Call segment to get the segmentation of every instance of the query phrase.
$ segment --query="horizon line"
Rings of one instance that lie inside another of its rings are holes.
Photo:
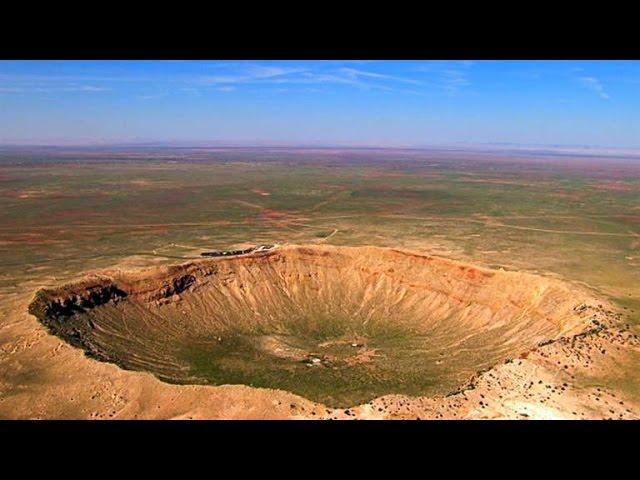
[[[520,150],[524,153],[540,150],[555,151],[567,153],[579,153],[583,151],[587,151],[592,154],[611,152],[622,153],[632,156],[640,155],[640,147],[628,147],[597,145],[563,144],[543,144],[500,142],[461,142],[385,145],[369,143],[353,144],[324,142],[312,143],[305,142],[295,143],[260,141],[217,141],[213,140],[193,141],[114,141],[77,143],[71,142],[67,143],[45,142],[38,143],[20,142],[0,142],[0,149],[17,149],[36,148],[40,149],[87,148],[185,148],[240,148],[257,149],[262,148],[285,149],[321,149],[368,150],[446,150],[459,149],[471,152],[484,150],[489,151]]]

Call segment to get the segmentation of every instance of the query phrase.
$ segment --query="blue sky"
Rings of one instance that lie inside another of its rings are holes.
[[[0,66],[0,143],[44,143],[53,144],[139,142],[212,142],[250,144],[304,144],[402,146],[420,146],[465,143],[509,143],[529,145],[591,145],[640,149],[640,62],[602,61],[166,61],[1,61]]]

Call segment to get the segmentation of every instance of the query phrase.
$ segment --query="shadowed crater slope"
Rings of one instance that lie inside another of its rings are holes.
[[[187,384],[239,384],[287,390],[333,407],[353,406],[385,394],[444,395],[456,390],[478,372],[523,353],[540,343],[585,330],[584,320],[577,313],[582,305],[593,302],[585,292],[554,279],[522,273],[489,270],[449,260],[390,249],[371,247],[287,246],[268,252],[131,271],[111,270],[56,289],[39,291],[29,309],[49,330],[95,359],[116,364],[126,369],[150,372],[165,382]]]

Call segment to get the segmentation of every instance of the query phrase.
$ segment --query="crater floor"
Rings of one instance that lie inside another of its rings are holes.
[[[236,384],[285,390],[331,407],[350,407],[386,395],[443,396],[459,390],[478,372],[521,356],[539,345],[584,332],[592,326],[582,311],[598,302],[585,292],[556,280],[528,274],[484,269],[440,258],[375,247],[286,246],[268,252],[132,271],[113,270],[57,289],[40,291],[29,309],[50,331],[99,360],[116,364],[125,369],[149,372],[168,383],[217,385]]]

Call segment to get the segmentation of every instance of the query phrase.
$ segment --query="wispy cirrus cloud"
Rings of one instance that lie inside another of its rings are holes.
[[[474,63],[473,61],[433,61],[417,67],[418,71],[430,74],[430,82],[433,86],[442,90],[450,95],[454,95],[458,93],[464,88],[470,86],[471,82],[469,72]]]
[[[594,92],[603,99],[606,100],[610,99],[610,97],[599,79],[595,77],[589,76],[578,77],[582,85]]]
[[[105,87],[89,85],[82,85],[84,86],[76,87],[71,87],[65,90],[68,91],[74,91],[95,92],[100,92],[113,90],[109,87]]]
[[[461,70],[455,69],[448,69],[442,72],[444,87],[447,92],[453,94],[458,92],[464,87],[471,85],[471,83],[466,72]]]
[[[361,77],[366,78],[370,78],[382,80],[386,80],[394,82],[404,83],[416,85],[422,85],[423,82],[412,78],[402,77],[374,72],[351,68],[344,67],[340,69],[340,72],[351,78],[357,78]]]
[[[230,73],[200,76],[195,79],[195,83],[215,86],[216,85],[254,83],[259,83],[271,81],[275,79],[306,71],[306,69],[295,67],[286,67],[253,65],[243,65],[239,66],[231,65]]]
[[[348,67],[339,67],[327,68],[322,65],[308,66],[270,66],[235,64],[226,64],[225,66],[229,71],[222,74],[203,76],[195,79],[195,83],[211,86],[235,85],[252,84],[326,85],[330,84],[351,86],[364,89],[376,89],[390,91],[399,90],[392,84],[401,84],[422,85],[421,81],[411,78],[385,74],[379,72]]]
[[[111,90],[111,88],[91,85],[80,85],[78,86],[0,86],[0,93],[44,93],[67,92],[102,92]]]
[[[162,93],[149,94],[145,94],[138,96],[139,99],[144,100],[154,100],[162,98],[167,96],[167,92],[160,92]]]
[[[266,63],[248,62],[225,62],[203,63],[194,68],[194,64],[186,64],[172,71],[163,75],[151,74],[152,70],[132,72],[119,76],[110,71],[103,75],[78,71],[68,74],[0,74],[0,93],[91,92],[97,92],[110,90],[126,92],[136,98],[150,100],[158,97],[157,86],[167,91],[201,94],[208,92],[229,92],[248,86],[265,86],[272,85],[280,90],[285,87],[292,91],[297,90],[312,93],[314,88],[327,92],[333,86],[346,87],[390,93],[424,95],[441,89],[452,95],[470,84],[467,74],[472,62],[430,62],[431,68],[417,69],[408,66],[393,70],[385,62],[354,62],[348,61]],[[436,80],[424,72],[435,72]]]

